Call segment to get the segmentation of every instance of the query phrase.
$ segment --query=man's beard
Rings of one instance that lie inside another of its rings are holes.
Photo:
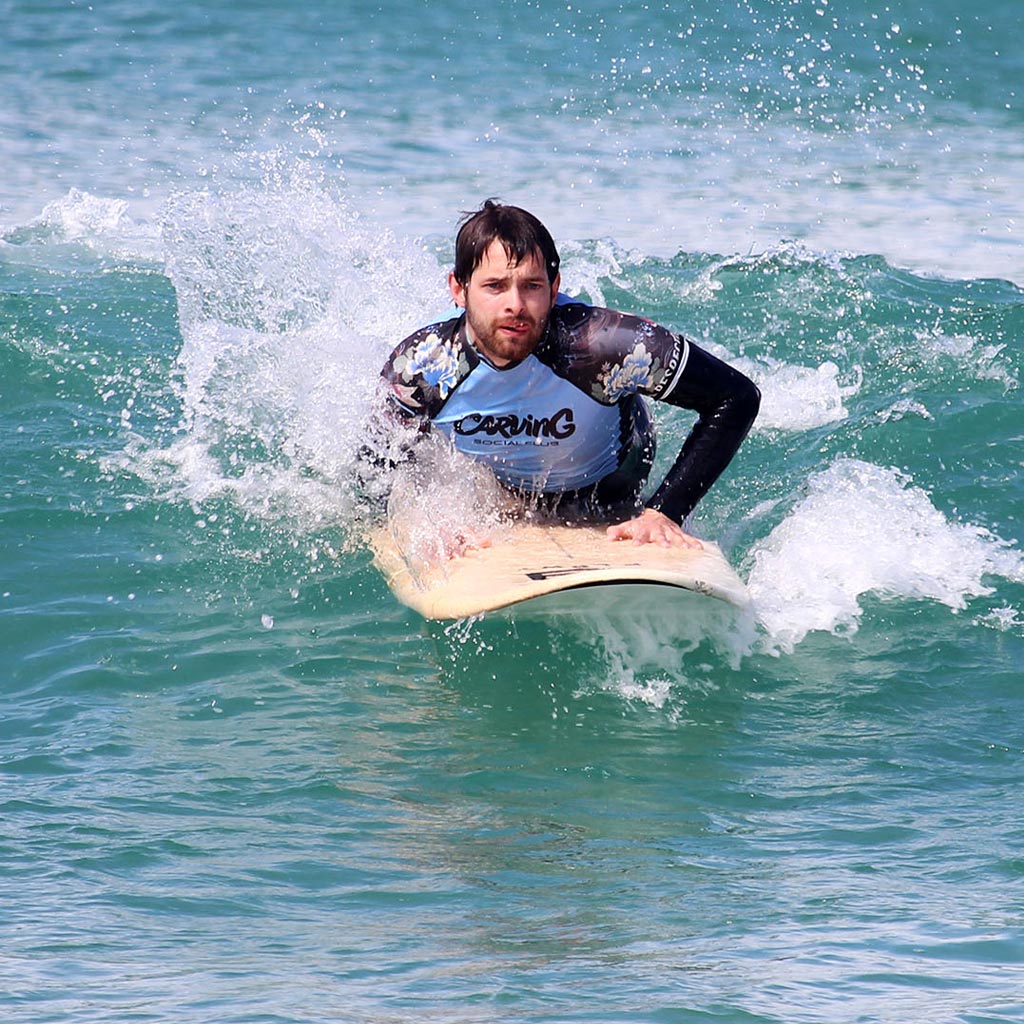
[[[520,362],[533,352],[543,335],[547,325],[547,315],[539,323],[528,317],[498,319],[492,323],[480,323],[474,315],[473,310],[467,305],[466,309],[471,338],[484,355],[494,362],[500,364],[514,364]],[[511,336],[500,330],[501,326],[510,324],[527,325],[525,332]]]

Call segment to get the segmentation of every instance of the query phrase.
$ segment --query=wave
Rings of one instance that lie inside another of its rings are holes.
[[[564,288],[588,300],[633,310],[682,330],[756,379],[764,394],[763,411],[738,460],[697,511],[696,528],[721,539],[750,577],[761,641],[743,640],[742,650],[790,651],[812,633],[854,634],[867,599],[935,602],[955,612],[991,596],[981,614],[990,625],[1014,628],[991,587],[1020,581],[1020,555],[995,526],[1016,491],[996,483],[1008,473],[1004,453],[1022,370],[1020,351],[1010,342],[1024,330],[1023,292],[1007,282],[946,281],[895,269],[882,258],[787,244],[747,257],[688,252],[658,258],[600,238],[563,245]],[[288,165],[258,186],[178,192],[164,207],[158,227],[134,219],[126,205],[75,192],[5,239],[0,258],[17,272],[3,298],[5,366],[44,393],[85,404],[84,418],[104,419],[111,440],[93,452],[107,478],[130,477],[154,499],[183,503],[205,524],[227,504],[296,538],[331,530],[344,539],[357,524],[353,468],[379,369],[390,347],[408,331],[445,311],[448,240],[398,236],[299,166]],[[689,428],[690,416],[658,406],[662,459],[671,458]],[[969,454],[994,483],[979,488],[978,473],[942,472]],[[62,301],[50,297],[34,278],[61,281]],[[244,530],[230,542],[245,548]],[[96,324],[116,325],[106,337]]]
[[[1024,553],[983,527],[951,521],[937,510],[927,493],[900,471],[851,458],[839,458],[827,468],[811,475],[793,509],[746,555],[750,568],[748,585],[754,600],[756,617],[768,636],[768,650],[790,651],[812,631],[850,635],[856,631],[863,612],[863,598],[869,595],[885,600],[936,601],[955,611],[963,611],[971,598],[994,594],[996,579],[1024,583]]]
[[[40,214],[23,224],[7,227],[0,235],[2,242],[15,248],[14,252],[37,251],[41,247],[55,247],[78,244],[99,257],[134,260],[141,262],[158,262],[161,256],[161,248],[159,224],[133,215],[128,201],[122,198],[100,196],[78,188],[71,188],[66,195],[45,205]]]

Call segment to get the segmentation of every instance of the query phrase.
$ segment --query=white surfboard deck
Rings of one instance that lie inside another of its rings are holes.
[[[401,531],[383,526],[369,538],[374,560],[397,599],[426,618],[434,620],[460,619],[503,608],[544,595],[585,587],[636,584],[661,585],[690,591],[743,607],[749,600],[746,588],[715,543],[702,540],[702,550],[607,540],[604,526],[576,526],[517,523],[487,547],[475,549],[462,556],[429,565],[403,549]]]

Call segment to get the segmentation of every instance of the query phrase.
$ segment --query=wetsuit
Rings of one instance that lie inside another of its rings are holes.
[[[678,334],[640,318],[571,301],[553,308],[544,334],[532,354],[513,366],[497,368],[475,348],[467,333],[465,316],[419,329],[396,348],[382,371],[389,408],[401,418],[428,423],[449,437],[457,449],[488,464],[499,480],[512,489],[544,499],[568,499],[597,510],[636,504],[654,457],[654,430],[642,395],[699,412],[699,417],[674,465],[646,505],[681,523],[729,463],[757,414],[760,393],[748,378]]]

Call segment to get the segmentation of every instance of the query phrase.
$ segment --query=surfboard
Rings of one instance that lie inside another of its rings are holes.
[[[491,546],[471,550],[462,556],[430,563],[414,557],[403,542],[402,531],[385,526],[377,529],[369,538],[374,560],[397,600],[430,620],[461,619],[504,608],[545,595],[588,587],[644,584],[682,589],[742,607],[749,601],[746,587],[714,542],[702,541],[703,549],[669,548],[607,539],[604,526],[516,523],[494,540]]]

